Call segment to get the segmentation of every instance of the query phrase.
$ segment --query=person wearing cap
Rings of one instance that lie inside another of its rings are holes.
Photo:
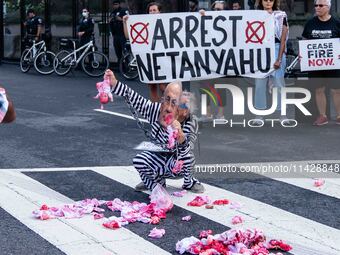
[[[122,57],[122,54],[124,46],[126,42],[126,39],[124,33],[123,21],[123,17],[129,14],[129,13],[128,9],[122,8],[121,5],[120,1],[115,0],[112,3],[113,10],[110,15],[110,30],[113,37],[113,44],[117,58],[119,63]]]
[[[83,8],[82,11],[82,17],[79,24],[78,31],[78,35],[80,39],[80,45],[84,45],[91,41],[93,39],[94,35],[94,26],[95,22],[93,18],[91,16],[90,18],[90,13],[88,8]]]
[[[0,85],[0,123],[8,123],[13,122],[16,118],[16,114],[14,108],[13,102],[10,99],[6,93],[6,90],[2,87]]]
[[[27,39],[33,39],[37,42],[41,40],[41,38],[43,27],[43,20],[41,17],[37,16],[34,10],[33,9],[29,9],[27,12],[27,19],[24,23],[24,27],[26,28]]]

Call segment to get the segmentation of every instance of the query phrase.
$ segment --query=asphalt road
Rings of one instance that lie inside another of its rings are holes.
[[[13,124],[0,126],[1,138],[0,152],[2,156],[0,163],[0,168],[23,168],[128,165],[132,163],[131,159],[137,153],[133,149],[137,144],[146,139],[134,121],[93,111],[100,106],[98,102],[92,98],[96,95],[95,83],[101,79],[88,77],[80,72],[63,77],[53,76],[42,76],[31,70],[28,74],[21,73],[19,67],[14,65],[1,65],[0,70],[0,83],[7,89],[15,104],[17,115],[17,121]],[[339,131],[340,127],[334,124],[318,128],[305,123],[295,128],[270,127],[258,128],[250,128],[221,126],[213,128],[211,123],[201,125],[200,132],[200,154],[196,151],[197,162],[201,164],[211,163],[270,162],[286,161],[333,160],[339,159]],[[129,114],[129,110],[122,98],[116,97],[113,103],[105,107],[106,110],[122,113]],[[129,85],[144,96],[148,96],[148,89],[146,85],[129,81]]]
[[[142,131],[138,129],[135,121],[95,111],[99,106],[98,101],[92,98],[97,94],[95,84],[100,78],[90,78],[80,72],[63,77],[52,76],[42,76],[32,71],[26,74],[21,73],[19,67],[14,65],[0,65],[0,84],[6,88],[16,107],[17,119],[13,124],[0,126],[0,169],[11,169],[84,167],[89,169],[84,171],[50,172],[26,172],[25,175],[74,200],[79,200],[88,197],[97,197],[103,199],[111,199],[115,196],[125,200],[148,201],[147,195],[134,192],[132,188],[91,171],[91,167],[104,166],[132,166],[132,159],[136,152],[133,148],[146,139]],[[196,146],[195,154],[198,164],[313,161],[324,160],[339,161],[339,127],[332,123],[326,126],[318,128],[305,123],[295,128],[270,127],[260,128],[244,128],[240,127],[230,128],[223,126],[213,128],[211,123],[201,124],[199,141],[200,154]],[[340,225],[337,215],[340,206],[338,196],[324,194],[268,178],[256,176],[249,176],[241,179],[231,175],[217,176],[198,174],[200,180],[210,185],[260,202],[323,225],[338,230]],[[48,254],[63,254],[63,252],[26,227],[0,207],[1,240],[0,249],[5,254]],[[164,225],[168,234],[166,239],[157,240],[153,243],[171,253],[175,253],[174,244],[178,238],[178,228],[182,229],[181,236],[185,237],[207,228],[213,228],[217,233],[228,229],[224,225],[194,213],[191,227],[185,227],[179,218],[189,212],[182,208],[176,206]],[[115,97],[112,104],[105,106],[106,110],[126,114],[130,114],[123,98]],[[146,239],[150,228],[137,225],[128,226],[129,230]],[[143,95],[148,97],[148,86],[135,82],[127,82],[129,86]],[[335,192],[334,186],[328,193]],[[279,216],[272,215],[274,220]],[[26,244],[18,246],[18,242]],[[10,182],[7,188],[11,189]]]

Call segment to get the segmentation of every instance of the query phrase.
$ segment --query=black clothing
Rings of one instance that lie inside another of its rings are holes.
[[[119,8],[111,12],[110,17],[110,30],[113,37],[113,44],[119,64],[121,57],[122,59],[122,53],[126,40],[124,33],[124,29],[123,22],[122,20],[117,20],[116,17],[118,17],[123,18],[124,16],[129,14],[129,11],[126,9],[119,7]]]
[[[43,20],[39,16],[35,16],[32,18],[27,20],[26,23],[26,27],[27,35],[29,36],[36,37],[38,30],[38,26],[42,26],[43,24]]]
[[[340,38],[340,20],[332,16],[328,21],[321,21],[316,15],[306,23],[302,36],[307,39],[323,39]],[[314,78],[323,78],[321,77],[327,78],[327,87],[331,88],[340,89],[340,84],[339,79],[331,79],[334,78],[340,77],[340,70],[326,70],[322,71],[309,71],[309,77]],[[324,86],[323,82],[319,82],[315,87],[320,87]]]
[[[78,29],[78,32],[85,32],[80,38],[80,44],[83,45],[91,41],[94,35],[94,26],[95,22],[93,18],[89,17],[87,18],[82,18],[80,21]]]
[[[126,9],[119,7],[119,8],[111,12],[110,17],[110,29],[113,36],[117,35],[120,36],[124,36],[124,34],[123,21],[117,20],[116,17],[118,17],[123,18],[124,16],[129,14],[129,11]]]
[[[325,39],[336,38],[340,38],[340,20],[332,16],[328,21],[321,21],[318,17],[314,17],[308,21],[306,25],[305,26],[302,36],[307,39]]]

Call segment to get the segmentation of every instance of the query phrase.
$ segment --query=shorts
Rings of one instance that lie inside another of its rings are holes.
[[[331,89],[340,89],[340,70],[324,70],[326,71],[321,71],[309,72],[308,76],[311,83],[311,87],[316,88],[325,87]]]

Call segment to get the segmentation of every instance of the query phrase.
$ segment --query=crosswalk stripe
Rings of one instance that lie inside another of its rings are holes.
[[[229,227],[235,227],[228,221],[237,214],[241,215],[246,219],[246,223],[239,226],[243,227],[247,227],[251,228],[256,227],[265,231],[268,236],[277,238],[281,238],[290,242],[294,246],[293,254],[309,255],[316,254],[336,254],[340,251],[335,242],[340,238],[339,230],[325,226],[321,224],[292,214],[249,198],[235,194],[226,190],[214,187],[210,185],[205,185],[207,190],[206,194],[215,199],[222,198],[227,198],[231,200],[240,202],[246,206],[236,211],[230,210],[223,207],[219,207],[212,210],[208,210],[201,208],[192,208],[185,205],[189,201],[195,196],[191,194],[186,195],[185,199],[181,198],[174,198],[174,203],[181,207]],[[90,169],[100,174],[131,187],[132,187],[140,181],[139,176],[132,167],[89,167],[85,168],[49,169],[51,168],[42,169],[27,169],[9,170],[16,180],[18,175],[22,177],[21,172],[29,171],[33,172],[37,171],[42,172],[57,171],[76,171]],[[47,190],[50,190],[51,194],[45,192],[47,196],[40,200],[45,202],[55,194],[65,199],[65,197],[39,183]],[[175,189],[181,186],[181,181],[168,180],[168,186],[170,190]],[[51,204],[59,203],[64,200],[51,201]],[[297,179],[297,186],[301,186],[301,179]],[[33,186],[27,188],[34,191]],[[38,205],[32,205],[35,210]],[[0,206],[4,203],[0,200]],[[13,207],[11,211],[15,211]]]
[[[298,178],[289,178],[289,175],[287,176],[288,178],[271,178],[277,181],[282,182],[289,184],[308,190],[339,199],[340,199],[340,175],[335,173],[327,173],[327,178],[318,178],[325,181],[325,185],[318,187],[314,187],[314,183],[315,179],[309,178],[311,177],[306,178],[306,175],[300,174],[296,174]],[[298,161],[296,162],[267,162],[266,164],[282,166],[289,165],[297,165],[303,168],[308,165],[313,164],[335,164],[340,165],[340,162],[336,161]],[[236,166],[247,165],[254,166],[264,164],[262,163],[246,163],[244,164],[233,164]],[[268,177],[274,177],[269,175]],[[267,175],[262,175],[265,176]]]
[[[124,114],[116,112],[105,110],[98,109],[94,109],[94,111],[108,114],[124,118],[132,120],[135,120],[135,118],[129,115]],[[141,118],[140,121],[146,123],[150,123],[145,119]]]
[[[139,236],[124,228],[121,229],[117,232],[103,228],[99,221],[94,221],[90,215],[80,219],[58,219],[46,221],[41,221],[33,218],[31,212],[39,207],[44,203],[55,206],[67,203],[73,203],[74,201],[19,172],[7,171],[0,171],[0,203],[1,207],[22,223],[67,254],[75,255],[80,254],[164,254],[170,254],[150,242],[147,242]]]
[[[88,170],[86,171],[44,172],[25,172],[25,174],[49,187],[74,200],[97,197],[98,199],[111,200],[114,198],[120,198],[129,201],[150,202],[147,194],[138,192],[126,185],[93,171]],[[228,230],[226,226],[195,213],[189,211],[180,207],[174,206],[169,214],[167,214],[167,219],[161,221],[157,228],[164,228],[166,231],[165,237],[161,239],[152,239],[148,237],[149,232],[155,227],[155,225],[138,223],[134,224],[130,224],[124,227],[133,232],[139,236],[165,250],[172,254],[176,254],[175,247],[178,240],[192,235],[197,236],[203,230],[212,228],[218,233]],[[192,220],[188,222],[181,221],[182,217],[187,216],[190,212]],[[107,214],[112,215],[108,210]],[[147,249],[146,245],[143,249]]]
[[[340,231],[311,220],[293,214],[263,203],[234,193],[224,189],[219,188],[209,185],[205,185],[206,189],[205,195],[218,199],[225,198],[239,202],[245,206],[236,211],[223,207],[219,207],[214,210],[208,210],[204,208],[193,208],[186,205],[187,202],[194,198],[194,194],[189,194],[184,198],[174,198],[174,203],[179,206],[208,218],[229,227],[234,227],[230,222],[232,217],[238,214],[245,218],[245,222],[242,227],[263,229],[268,236],[278,238],[284,239],[293,244],[294,248],[293,253],[296,254],[306,255],[306,249],[311,255],[318,251],[324,254],[335,254],[340,252],[337,244],[340,237]],[[140,182],[139,176],[132,167],[115,167],[111,169],[95,169],[98,173],[132,187]],[[181,181],[169,180],[168,183],[175,187],[181,187]]]

